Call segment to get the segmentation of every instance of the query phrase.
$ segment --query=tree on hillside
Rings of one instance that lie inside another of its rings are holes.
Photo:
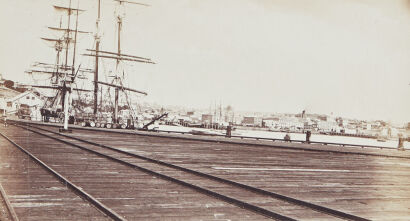
[[[5,80],[4,84],[5,86],[6,87],[12,89],[14,85],[14,82],[10,80]]]
[[[233,108],[231,105],[229,105],[225,107],[225,121],[229,122],[233,122],[234,115]]]

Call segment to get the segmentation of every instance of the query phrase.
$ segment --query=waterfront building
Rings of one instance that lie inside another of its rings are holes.
[[[279,120],[279,122],[278,127],[282,130],[299,131],[304,129],[304,119],[295,117],[284,117]]]
[[[264,127],[273,128],[277,127],[278,124],[279,126],[279,118],[271,117],[269,118],[267,118],[263,119],[263,123],[262,123]]]
[[[32,107],[37,107],[37,109],[38,109],[43,106],[44,102],[38,94],[31,90],[30,90],[23,93],[20,93],[12,98],[6,99],[6,109],[7,113],[16,113],[18,109],[19,109],[21,105],[26,105],[31,108]]]
[[[245,126],[252,126],[261,127],[262,125],[262,118],[253,116],[245,116],[242,121],[242,125]]]
[[[336,122],[326,121],[319,121],[317,124],[317,126],[319,130],[319,131],[328,132],[340,132],[340,128],[338,126]]]
[[[213,115],[209,114],[202,114],[202,118],[201,119],[202,123],[210,124],[213,123]]]
[[[21,93],[12,89],[4,87],[5,86],[0,86],[0,114],[2,115],[11,107],[7,107],[7,101],[12,98],[17,96],[17,95],[21,94]]]

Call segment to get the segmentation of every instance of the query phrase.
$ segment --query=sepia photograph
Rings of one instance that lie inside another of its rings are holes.
[[[0,137],[0,221],[134,220],[139,221],[220,221],[301,220],[308,221],[343,220],[365,221],[370,220],[408,221],[410,215],[410,0],[109,0],[0,0]]]

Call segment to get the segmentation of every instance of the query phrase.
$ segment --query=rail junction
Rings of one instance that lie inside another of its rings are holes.
[[[7,127],[1,127],[0,170],[0,181],[2,192],[2,201],[0,209],[6,211],[5,220],[270,220],[407,220],[410,215],[410,154],[406,151],[311,144],[302,144],[244,140],[234,141],[223,138],[194,138],[187,135],[171,135],[148,132],[126,132],[97,129],[93,130],[74,128],[72,133],[59,133],[57,128],[46,124],[15,121]]]

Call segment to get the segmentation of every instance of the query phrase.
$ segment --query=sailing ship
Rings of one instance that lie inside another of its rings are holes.
[[[143,91],[124,86],[125,78],[124,62],[134,62],[150,64],[156,64],[149,58],[122,53],[121,40],[124,14],[118,11],[115,16],[116,21],[117,47],[117,52],[101,50],[102,39],[100,33],[100,24],[102,16],[101,9],[102,0],[96,0],[98,5],[97,9],[96,30],[94,34],[95,48],[87,48],[82,55],[94,58],[94,65],[93,69],[81,68],[81,64],[76,65],[77,47],[78,35],[83,34],[89,34],[90,32],[82,31],[78,30],[79,14],[86,11],[79,8],[79,1],[77,1],[77,7],[73,8],[72,0],[68,0],[68,6],[63,6],[53,5],[54,9],[62,12],[66,18],[66,24],[62,25],[62,18],[58,27],[48,27],[48,29],[62,34],[60,38],[42,38],[44,41],[51,42],[56,52],[55,64],[42,63],[38,62],[33,66],[42,68],[42,70],[33,69],[27,72],[31,74],[38,73],[47,74],[51,75],[49,85],[32,85],[32,87],[50,89],[54,91],[54,95],[48,99],[41,110],[41,114],[45,122],[51,119],[57,122],[64,122],[64,130],[68,130],[68,122],[83,125],[112,128],[135,128],[137,119],[137,114],[130,101],[129,93],[135,93],[147,96],[147,93]],[[102,59],[110,60],[116,62],[112,71],[113,75],[109,76],[112,80],[108,82],[100,80],[101,72],[99,68],[99,64]],[[81,94],[93,92],[93,98],[92,113],[85,113],[84,109],[80,106],[86,104],[81,101]],[[122,9],[127,4],[132,4],[140,6],[150,6],[146,4],[122,0],[108,0],[117,3],[117,8]],[[76,87],[78,80],[88,80],[94,87],[92,91]],[[119,101],[121,96],[125,98],[126,102],[125,109],[120,110]],[[105,100],[111,98],[112,89],[114,92],[114,102]],[[74,90],[78,93],[77,100],[72,99]],[[101,95],[105,88],[109,96]],[[92,81],[88,77],[91,73],[93,76]],[[110,107],[103,107],[109,103]],[[159,119],[167,115],[161,115]],[[108,109],[108,113],[103,111]]]

